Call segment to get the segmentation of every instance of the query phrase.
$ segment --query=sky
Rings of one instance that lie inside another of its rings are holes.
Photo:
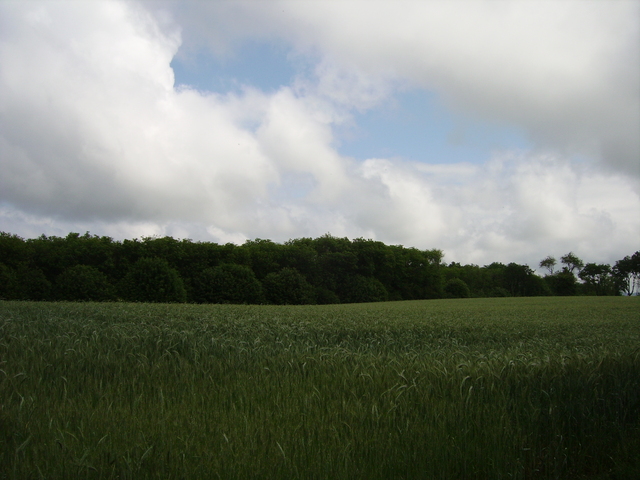
[[[0,1],[0,230],[28,238],[88,232],[117,239],[165,236],[223,243],[259,238],[277,241],[328,234],[444,251],[444,261],[479,264],[518,262],[536,268],[541,259],[573,252],[586,262],[612,263],[640,249],[640,0],[592,0],[316,1],[25,1]]]

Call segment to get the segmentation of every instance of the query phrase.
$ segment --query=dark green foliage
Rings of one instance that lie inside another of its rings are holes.
[[[319,256],[318,262],[319,266],[318,282],[323,287],[340,294],[344,288],[345,279],[356,273],[357,269],[357,258],[352,252],[334,252],[330,251]]]
[[[73,301],[106,301],[115,299],[114,289],[106,276],[96,268],[88,265],[77,265],[66,270],[58,276],[55,285],[55,296],[58,300]]]
[[[51,296],[51,282],[47,279],[42,270],[22,264],[16,270],[16,291],[15,298],[22,300],[37,300],[35,301],[49,300]]]
[[[563,270],[552,275],[548,275],[544,279],[553,295],[562,296],[572,296],[577,294],[577,282],[575,276],[567,270]]]
[[[263,300],[261,283],[256,278],[252,270],[247,266],[232,264],[224,264],[217,267],[207,268],[195,277],[192,289],[192,297],[195,302],[202,303],[254,304],[259,304]]]
[[[286,242],[282,247],[282,253],[280,261],[282,268],[294,268],[300,272],[312,285],[317,285],[318,265],[318,255],[309,242],[310,239],[301,239]]]
[[[633,295],[635,293],[640,293],[640,251],[636,251],[632,256],[626,256],[624,259],[617,261],[613,268],[613,274],[616,280],[618,291],[629,296]]]
[[[444,291],[447,297],[452,298],[470,298],[470,290],[468,286],[464,281],[460,279],[455,278],[448,281],[444,287]]]
[[[493,287],[489,292],[488,297],[498,298],[499,297],[507,297],[509,296],[509,292],[505,289],[502,287]]]
[[[315,295],[317,304],[323,305],[330,304],[337,304],[341,303],[340,299],[336,293],[326,288],[322,287],[317,287]]]
[[[554,274],[554,269],[557,263],[556,259],[552,256],[547,256],[546,258],[541,261],[540,260],[539,266],[547,269],[550,275]]]
[[[30,252],[25,240],[18,236],[4,232],[0,232],[0,262],[10,267],[15,269],[22,263],[28,262],[30,257]]]
[[[573,274],[575,273],[579,273],[584,266],[584,262],[572,252],[571,252],[561,257],[561,263],[565,265],[564,269]]]
[[[442,257],[442,252],[438,250],[429,250],[423,251],[413,248],[405,248],[401,246],[391,246],[389,250],[393,253],[394,259],[393,275],[389,284],[386,285],[391,297],[399,298],[407,300],[412,299],[442,298],[442,273],[440,269],[440,261]]]
[[[136,302],[148,302],[171,303],[186,301],[186,292],[181,278],[176,270],[170,267],[166,259],[154,258],[142,258],[133,265],[121,282],[119,288],[121,297],[125,300]]]
[[[543,279],[536,275],[528,265],[521,265],[513,262],[507,265],[495,262],[487,266],[481,267],[474,265],[461,265],[454,262],[444,269],[444,277],[447,282],[452,279],[458,278],[466,283],[469,288],[471,297],[533,296],[552,295],[551,291]]]
[[[582,269],[579,274],[579,278],[585,282],[582,286],[583,293],[590,295],[618,295],[619,289],[612,274],[612,270],[610,266],[606,264],[587,263]]]
[[[16,292],[16,275],[14,270],[3,263],[0,263],[0,299],[9,300],[13,299],[17,299]]]
[[[344,303],[379,302],[388,300],[388,293],[385,287],[380,281],[375,278],[362,275],[354,275],[349,278],[344,289],[344,296],[341,301]]]
[[[116,274],[113,262],[114,242],[110,237],[91,236],[88,232],[83,235],[76,233],[69,233],[65,238],[52,236],[48,237],[44,235],[36,239],[27,240],[26,244],[29,250],[32,263],[38,266],[53,284],[55,278],[69,268],[79,264],[93,266],[110,275]]]
[[[534,296],[543,295],[548,292],[544,284],[527,265],[521,265],[514,263],[510,263],[504,270],[504,288],[509,292],[511,296]]]
[[[281,305],[293,305],[312,304],[316,302],[314,289],[307,281],[297,270],[290,268],[285,268],[276,273],[271,273],[264,278],[263,283],[263,289],[266,299],[269,303]]]
[[[120,241],[88,234],[69,233],[66,237],[44,236],[27,240],[0,231],[0,298],[41,300],[50,298],[103,297],[100,293],[92,294],[60,293],[57,287],[51,293],[51,285],[58,283],[62,274],[79,265],[89,266],[103,273],[108,283],[121,288],[136,263],[145,258],[163,259],[179,278],[189,302],[230,302],[255,303],[263,300],[256,292],[254,280],[246,279],[248,286],[241,296],[237,285],[243,274],[211,269],[227,265],[236,265],[250,270],[261,284],[267,278],[273,302],[290,297],[286,302],[328,303],[441,298],[448,295],[443,289],[449,280],[457,278],[466,283],[472,297],[562,295],[595,295],[634,294],[640,286],[640,256],[638,252],[617,262],[614,268],[602,275],[592,272],[592,264],[588,264],[584,273],[580,273],[585,264],[573,253],[562,256],[563,270],[552,274],[556,259],[550,256],[539,263],[551,273],[543,279],[534,273],[527,265],[494,263],[485,266],[442,263],[443,252],[437,249],[423,250],[359,238],[352,240],[325,235],[315,239],[302,237],[279,244],[269,240],[255,239],[240,245],[174,239],[170,237],[153,237]],[[295,270],[306,282],[302,293],[289,294],[277,293],[283,280],[276,276],[284,269]],[[169,288],[170,294],[161,285],[157,291],[154,286],[139,298],[163,298],[155,301],[183,301],[182,288]],[[138,298],[140,292],[133,293],[126,286],[119,297]],[[221,293],[219,285],[225,285],[231,292]],[[95,287],[105,283],[103,277]],[[134,286],[136,291],[147,287]],[[581,275],[580,283],[575,274]]]
[[[252,241],[248,241],[243,244],[242,249],[246,254],[244,261],[249,265],[257,278],[262,279],[270,273],[276,272],[280,270],[281,256],[283,252],[283,247],[269,240],[257,239]]]
[[[460,279],[467,285],[470,291],[470,296],[475,297],[479,297],[492,296],[491,292],[498,284],[502,289],[502,280],[495,281],[492,277],[491,273],[496,271],[488,269],[490,267],[480,267],[477,265],[462,265],[458,263],[452,263],[444,269],[444,279],[445,287],[450,280],[455,279]]]

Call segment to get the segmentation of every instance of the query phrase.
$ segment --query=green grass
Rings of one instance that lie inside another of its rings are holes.
[[[251,306],[0,302],[0,478],[54,478],[389,479],[588,479],[638,479],[640,470],[640,298],[605,297],[448,300],[317,306]]]

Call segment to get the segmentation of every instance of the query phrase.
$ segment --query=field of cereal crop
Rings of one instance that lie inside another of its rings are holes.
[[[0,302],[0,478],[45,478],[136,479],[152,478],[291,479],[638,479],[640,470],[640,297],[558,297],[426,301],[316,306],[258,306]]]

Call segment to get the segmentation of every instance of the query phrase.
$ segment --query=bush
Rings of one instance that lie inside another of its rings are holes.
[[[372,302],[387,301],[389,296],[386,288],[380,281],[372,277],[366,277],[362,275],[355,275],[350,278],[346,286],[345,291],[346,294],[343,300],[346,303],[355,303]]]
[[[66,270],[57,277],[55,285],[56,298],[60,300],[75,301],[106,301],[114,299],[114,290],[105,274],[94,267],[86,265],[77,265]]]
[[[489,293],[488,297],[509,297],[510,295],[508,291],[505,288],[501,287],[494,287]]]
[[[180,303],[186,301],[186,292],[181,278],[176,270],[170,267],[166,260],[158,258],[142,258],[135,263],[120,283],[120,294],[124,300],[136,302]]]
[[[15,282],[15,299],[24,300],[35,300],[33,301],[49,300],[51,292],[51,284],[47,279],[44,273],[38,268],[31,268],[23,264],[16,269]]]
[[[3,263],[0,263],[0,300],[11,300],[16,298],[16,276],[15,272],[12,268],[8,266]]]
[[[295,269],[291,268],[285,268],[276,273],[268,274],[263,281],[263,289],[268,302],[281,305],[288,304],[298,305],[303,304],[311,304],[315,303],[315,294],[314,289],[307,281],[304,276]]]
[[[553,295],[562,296],[573,296],[577,294],[578,285],[575,276],[571,273],[564,270],[555,274],[546,276],[544,279]]]
[[[454,278],[447,282],[444,288],[445,294],[450,298],[470,298],[470,290],[467,284],[462,280],[458,278]]]
[[[340,304],[340,299],[337,294],[333,291],[327,288],[323,287],[317,287],[315,293],[317,303],[322,305],[329,304]]]
[[[249,267],[235,264],[224,264],[220,266],[205,269],[194,279],[192,295],[194,301],[201,303],[253,304],[262,303],[262,286],[255,276],[254,272]]]

